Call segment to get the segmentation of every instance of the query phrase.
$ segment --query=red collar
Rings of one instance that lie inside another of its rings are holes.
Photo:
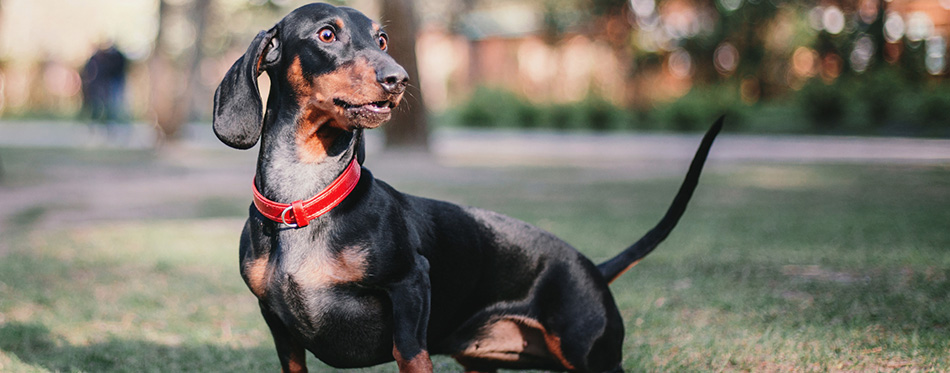
[[[254,203],[259,212],[266,217],[278,223],[283,223],[295,228],[307,226],[310,221],[327,213],[344,200],[356,186],[360,178],[361,168],[355,157],[345,171],[338,177],[325,189],[310,199],[294,201],[290,204],[285,204],[272,201],[264,197],[259,191],[255,183],[253,183]]]

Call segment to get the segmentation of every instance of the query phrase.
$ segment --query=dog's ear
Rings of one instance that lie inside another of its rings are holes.
[[[257,81],[258,76],[267,69],[277,65],[280,54],[276,26],[268,31],[261,31],[252,41],[245,54],[232,65],[215,91],[213,115],[213,130],[219,140],[232,147],[240,149],[248,149],[256,144],[262,132],[263,105]]]

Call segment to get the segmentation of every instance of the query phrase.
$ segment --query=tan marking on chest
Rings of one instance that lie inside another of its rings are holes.
[[[359,248],[353,247],[344,249],[338,253],[334,254],[321,250],[309,256],[305,260],[294,274],[295,279],[304,287],[313,288],[322,288],[338,284],[357,282],[364,279],[367,266],[367,253]]]
[[[259,298],[263,298],[266,294],[267,286],[272,272],[268,265],[269,259],[266,255],[249,262],[245,263],[244,273],[245,273],[247,284],[251,291]]]

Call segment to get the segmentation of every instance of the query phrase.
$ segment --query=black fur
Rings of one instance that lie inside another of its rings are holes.
[[[261,60],[266,48],[274,40],[276,29],[272,29],[268,31],[261,31],[254,39],[243,56],[236,61],[226,74],[225,78],[216,90],[214,98],[213,121],[213,129],[217,137],[223,142],[230,146],[241,149],[246,149],[255,145],[261,135],[262,123],[262,102],[258,86],[257,79],[262,72],[258,67],[265,67],[276,62],[276,58],[272,57],[270,62]]]

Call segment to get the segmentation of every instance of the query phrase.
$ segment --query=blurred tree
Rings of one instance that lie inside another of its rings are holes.
[[[738,79],[750,79],[751,84],[755,85],[761,99],[767,99],[776,95],[785,85],[785,74],[771,74],[782,69],[772,69],[787,60],[786,56],[774,56],[765,48],[768,43],[766,39],[771,33],[771,29],[774,25],[773,21],[778,14],[778,1],[768,1],[752,2],[751,1],[732,11],[723,8],[722,2],[717,2],[721,17],[710,39],[703,43],[697,43],[695,50],[698,68],[704,67],[703,84],[712,81],[711,77],[717,75],[713,62],[716,49],[722,41],[731,42],[738,51],[740,59],[734,76]]]
[[[545,39],[549,44],[554,44],[563,39],[566,33],[575,29],[582,25],[590,24],[593,22],[588,22],[589,16],[587,11],[580,9],[584,4],[575,0],[543,0],[543,3],[539,5],[542,13],[542,32]]]
[[[888,3],[883,0],[878,0],[875,5],[877,10],[877,14],[872,23],[867,26],[867,33],[872,38],[873,46],[873,50],[871,68],[881,68],[886,66],[885,50],[887,42],[884,33],[884,24]]]
[[[187,2],[160,0],[159,5],[159,27],[149,65],[151,88],[150,96],[151,110],[157,125],[165,139],[175,139],[184,124],[195,118],[194,98],[200,82],[199,69],[203,57],[202,46],[205,41],[211,5],[211,0],[194,0]],[[180,37],[180,29],[172,31],[172,27],[193,30],[193,38],[187,42],[191,45],[182,49]]]
[[[383,0],[381,11],[381,21],[385,26],[390,39],[389,52],[397,62],[403,66],[410,76],[411,82],[400,107],[394,111],[392,119],[388,125],[384,126],[386,143],[387,148],[401,148],[428,151],[428,134],[427,111],[419,85],[419,73],[417,65],[415,42],[418,32],[418,21],[416,16],[414,0]]]
[[[785,88],[785,75],[777,73],[788,56],[777,56],[767,50],[768,40],[780,8],[795,6],[784,0],[731,2],[729,6],[724,6],[724,1],[656,0],[649,15],[644,14],[630,15],[627,19],[636,19],[635,26],[629,29],[632,37],[626,44],[634,57],[630,60],[637,67],[632,73],[654,73],[663,64],[671,50],[681,48],[690,55],[691,80],[696,84],[707,84],[730,80],[746,80],[754,85],[761,98],[769,98]],[[653,49],[646,50],[638,46],[638,42],[628,42],[637,39],[642,28],[649,27],[654,35],[658,29],[666,28],[664,14],[667,6],[674,5],[681,8],[686,3],[698,19],[693,22],[703,23],[702,19],[709,17],[711,25],[694,27],[712,27],[687,35],[666,35],[671,40],[660,40]],[[740,60],[734,70],[724,74],[717,71],[714,62],[715,52],[727,42],[736,52]],[[595,2],[595,8],[606,14],[620,14],[628,8],[628,2],[615,0],[590,0]]]
[[[461,35],[466,35],[465,19],[468,14],[474,11],[479,0],[461,0],[456,2],[456,6],[454,10],[451,14],[450,24],[452,29],[457,33]],[[466,37],[467,45],[469,52],[467,57],[468,73],[466,78],[470,84],[478,81],[481,69],[480,48],[481,44],[475,39],[470,37]]]

